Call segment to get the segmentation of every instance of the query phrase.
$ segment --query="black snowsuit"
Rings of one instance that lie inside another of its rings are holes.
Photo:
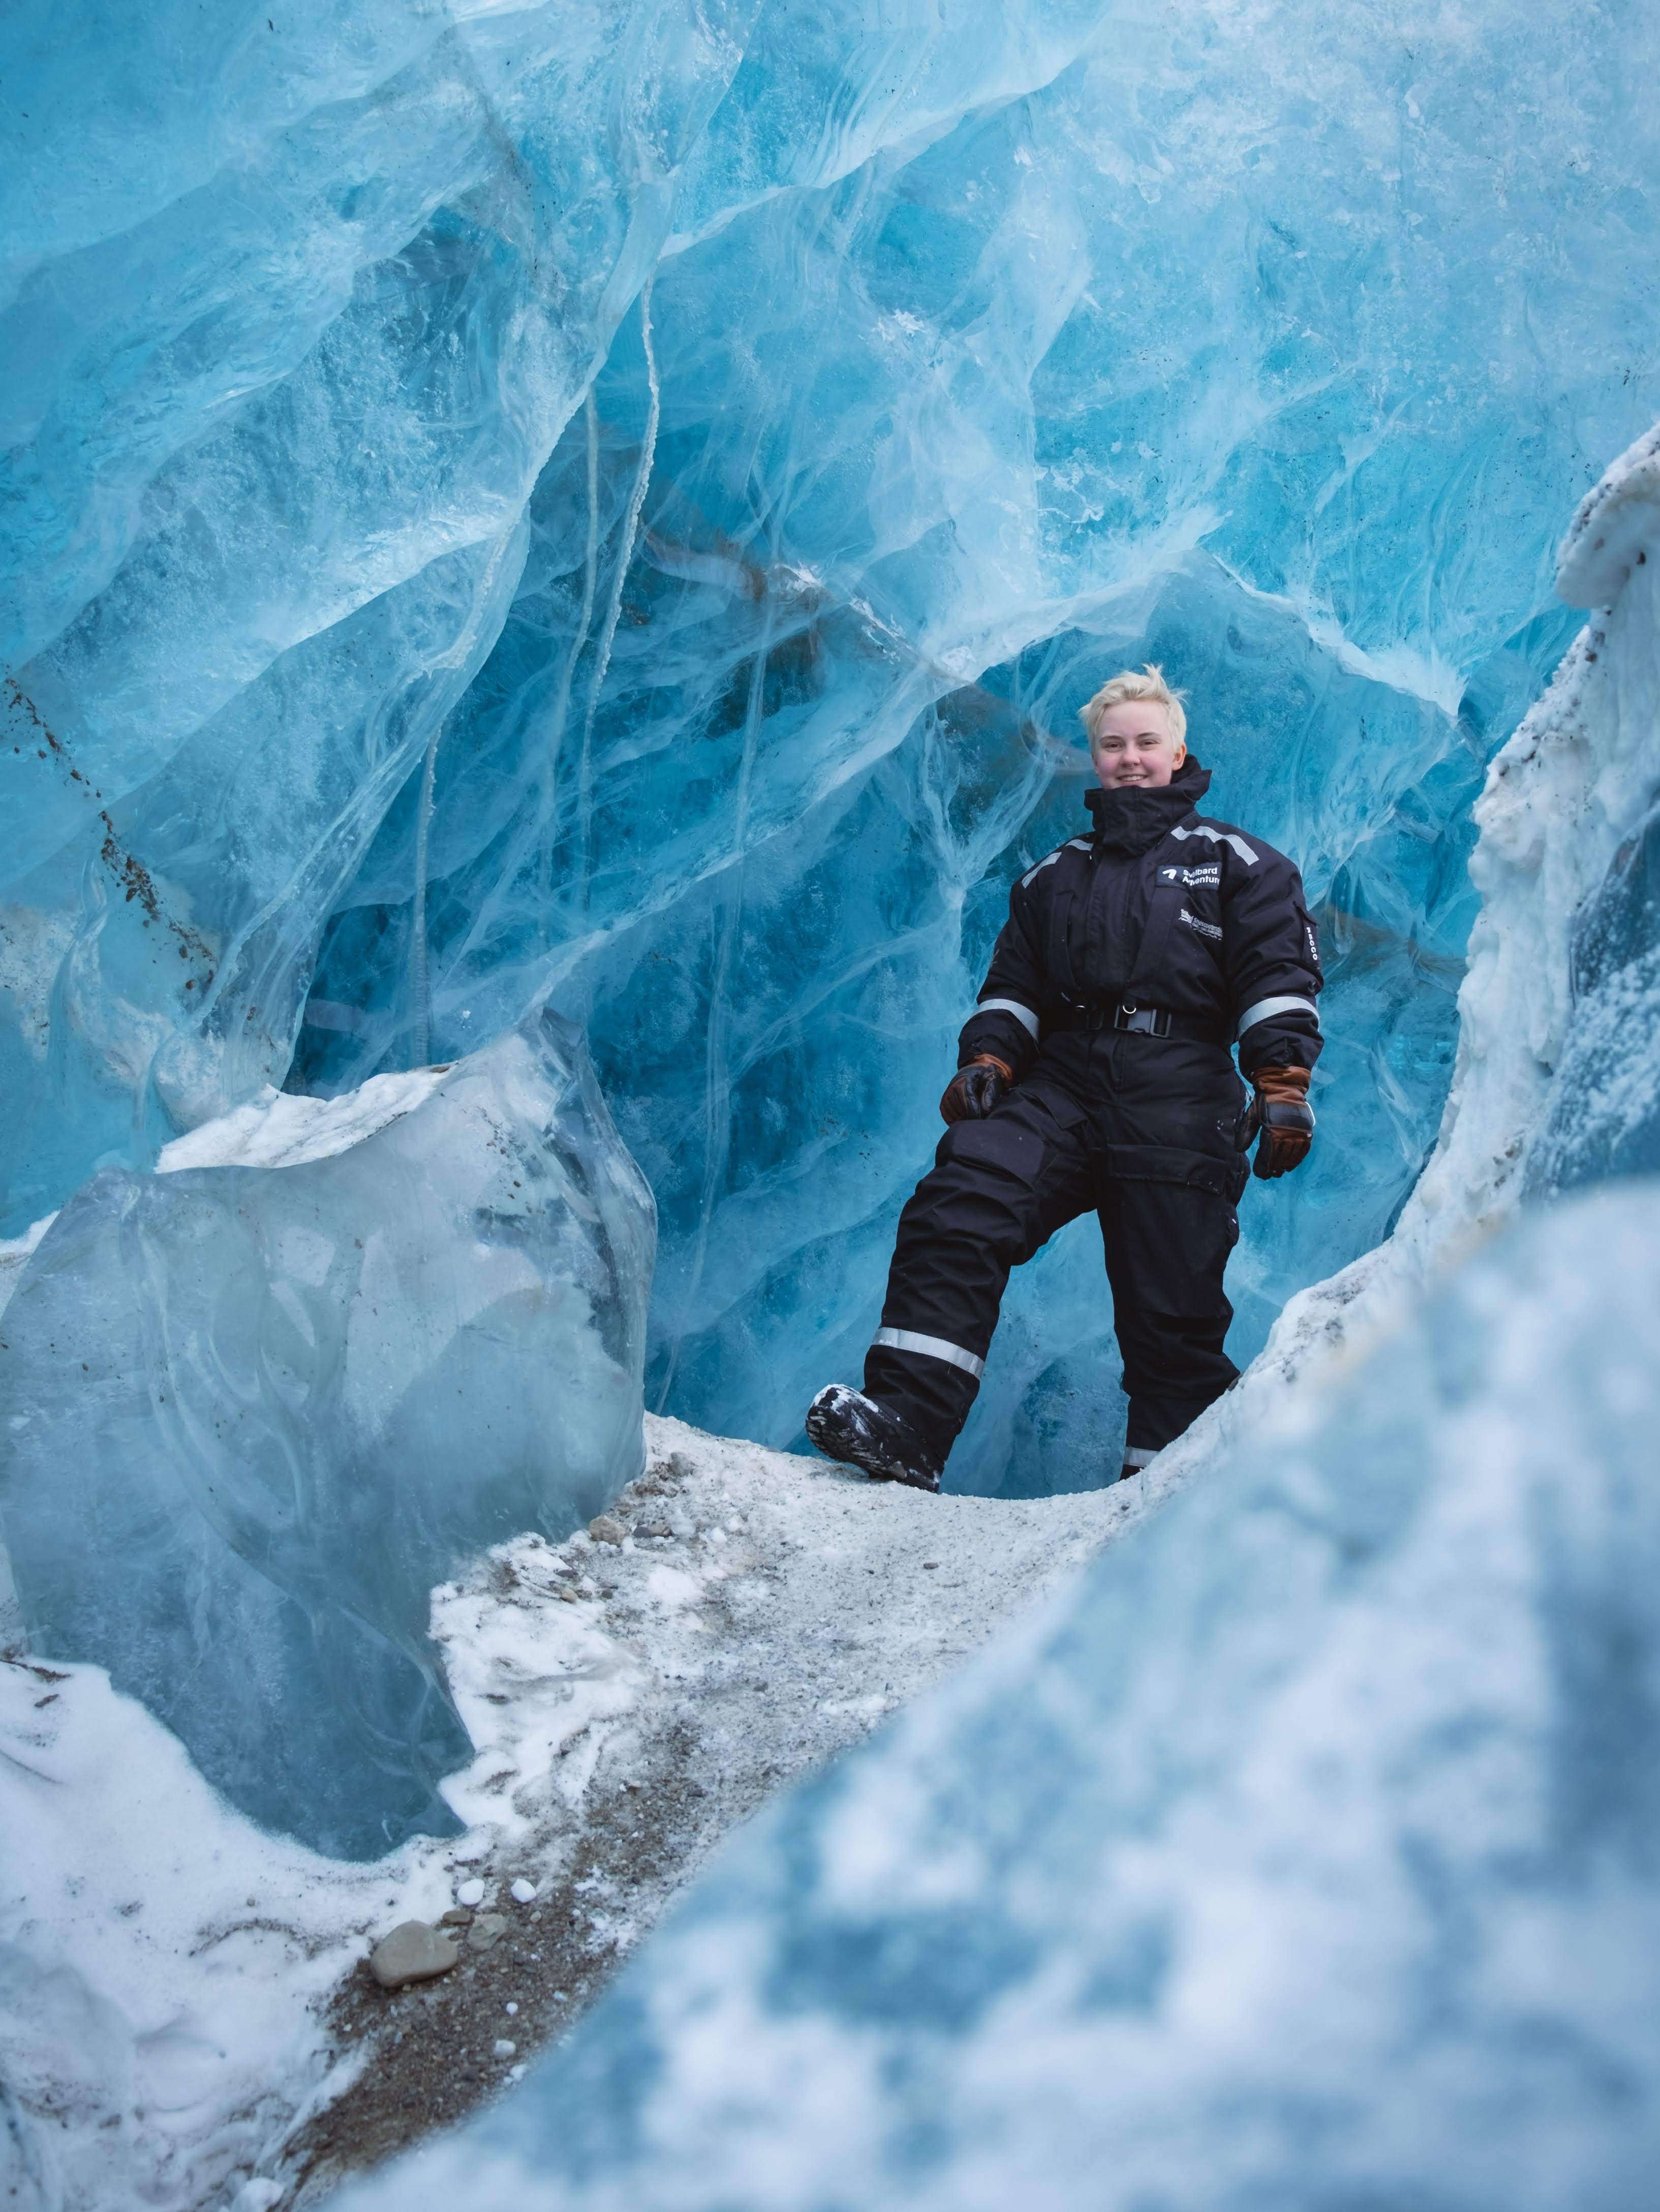
[[[1222,1288],[1249,1164],[1237,1143],[1248,1101],[1228,1049],[1237,1037],[1240,1068],[1313,1066],[1320,1052],[1318,944],[1297,867],[1256,837],[1195,811],[1211,779],[1191,757],[1168,787],[1089,793],[1096,833],[1068,840],[1017,882],[978,1004],[960,1035],[958,1066],[989,1052],[1012,1068],[1014,1086],[987,1118],[954,1122],[901,1218],[880,1330],[865,1363],[865,1394],[903,1415],[941,1466],[976,1397],[1010,1268],[1030,1259],[1057,1230],[1091,1207],[1098,1212],[1129,1407],[1126,1462],[1144,1466],[1230,1385],[1237,1371],[1222,1347],[1233,1312]]]

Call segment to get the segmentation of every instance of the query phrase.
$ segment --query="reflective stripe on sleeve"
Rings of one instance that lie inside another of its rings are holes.
[[[1122,1455],[1123,1464],[1140,1469],[1149,1466],[1158,1455],[1158,1448],[1127,1447]]]
[[[975,1010],[976,1014],[994,1012],[1003,1012],[1014,1016],[1036,1041],[1039,1035],[1039,1023],[1037,1014],[1021,1003],[1001,998],[993,998],[978,1002]]]
[[[1243,837],[1234,832],[1216,830],[1201,823],[1190,830],[1180,827],[1173,828],[1169,834],[1178,841],[1185,841],[1190,837],[1197,836],[1207,839],[1213,843],[1225,843],[1237,852],[1248,866],[1257,863],[1258,855]]]
[[[1091,848],[1091,840],[1079,837],[1071,839],[1046,855],[1020,878],[1022,889],[1029,887],[1037,874],[1059,859],[1066,850],[1075,849],[1088,852]]]
[[[1307,1012],[1313,1018],[1316,1030],[1320,1030],[1318,1011],[1313,1000],[1301,996],[1286,995],[1271,997],[1257,1002],[1247,1009],[1240,1018],[1236,1031],[1236,1037],[1243,1037],[1247,1030],[1274,1014],[1295,1010]]]
[[[963,1347],[931,1335],[884,1327],[876,1333],[873,1345],[933,1358],[960,1369],[978,1380],[983,1374],[985,1362]]]

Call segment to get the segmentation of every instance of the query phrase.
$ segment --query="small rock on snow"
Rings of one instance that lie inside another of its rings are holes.
[[[520,1877],[512,1883],[510,1892],[512,1898],[520,1904],[526,1904],[533,1900],[538,1893],[536,1885],[524,1877]]]
[[[508,1923],[505,1916],[494,1912],[483,1912],[477,1916],[469,1929],[465,1939],[469,1948],[481,1952],[489,1949],[508,1929]]]
[[[454,1939],[441,1929],[413,1919],[394,1928],[371,1952],[369,1962],[372,1973],[383,1988],[392,1990],[441,1975],[458,1965],[460,1954]]]
[[[595,1541],[619,1547],[624,1540],[628,1532],[623,1523],[611,1516],[600,1515],[589,1522],[588,1533]]]

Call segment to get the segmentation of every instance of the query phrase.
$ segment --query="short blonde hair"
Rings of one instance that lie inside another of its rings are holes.
[[[1100,723],[1105,714],[1117,705],[1133,701],[1152,701],[1164,707],[1173,738],[1180,744],[1185,744],[1187,722],[1183,703],[1185,694],[1169,686],[1158,665],[1146,664],[1142,671],[1122,670],[1110,679],[1080,710],[1079,717],[1084,724],[1092,754],[1095,750]]]

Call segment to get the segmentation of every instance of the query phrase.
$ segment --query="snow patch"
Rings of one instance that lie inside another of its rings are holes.
[[[435,1853],[406,1851],[375,1868],[336,1864],[254,1828],[215,1796],[177,1741],[139,1705],[114,1692],[102,1670],[12,1657],[0,1666],[0,2063],[43,2183],[24,2208],[191,2207],[212,2203],[350,2077],[352,2055],[330,2052],[319,2035],[315,2008],[371,1939],[401,1918],[435,1916],[448,1900]]]
[[[425,1102],[450,1071],[447,1064],[373,1077],[343,1097],[329,1099],[283,1093],[268,1085],[253,1100],[184,1134],[162,1148],[155,1165],[160,1174],[212,1166],[241,1166],[266,1169],[295,1166],[334,1156],[368,1139]]]
[[[1658,424],[1635,442],[1614,463],[1578,508],[1560,553],[1556,580],[1559,595],[1572,607],[1600,608],[1613,605],[1637,567],[1648,565],[1660,551],[1660,428]]]

